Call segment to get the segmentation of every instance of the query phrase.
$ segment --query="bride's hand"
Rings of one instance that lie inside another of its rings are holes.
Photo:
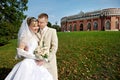
[[[43,60],[36,60],[37,65],[41,66],[42,65],[46,62]]]

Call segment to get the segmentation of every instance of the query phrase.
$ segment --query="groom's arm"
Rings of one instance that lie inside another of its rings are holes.
[[[58,39],[56,29],[53,29],[51,41],[51,45],[50,43],[51,47],[50,50],[50,54],[48,58],[50,62],[52,60],[53,56],[53,54],[56,54],[58,47]]]

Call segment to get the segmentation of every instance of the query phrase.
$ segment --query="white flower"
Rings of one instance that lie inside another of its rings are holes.
[[[35,50],[34,53],[37,59],[39,60],[43,60],[48,61],[46,60],[48,57],[49,53],[49,49],[46,47],[42,47],[38,46]]]

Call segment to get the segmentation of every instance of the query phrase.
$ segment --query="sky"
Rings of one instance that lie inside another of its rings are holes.
[[[80,11],[87,12],[98,10],[104,9],[107,8],[120,8],[120,0],[28,0],[28,5],[27,3],[28,9],[28,10],[23,13],[28,16],[33,16],[37,18],[39,14],[43,13],[47,13],[49,17],[49,22],[53,25],[57,22],[58,25],[60,25],[61,19],[63,17],[73,15],[80,13]]]

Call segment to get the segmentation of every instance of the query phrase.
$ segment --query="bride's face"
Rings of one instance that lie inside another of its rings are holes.
[[[39,29],[37,20],[36,22],[32,22],[29,27],[34,33],[37,33],[38,29]]]

